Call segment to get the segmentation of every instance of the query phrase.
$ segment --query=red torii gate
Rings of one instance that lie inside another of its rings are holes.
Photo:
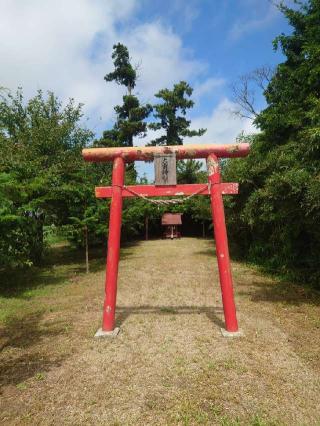
[[[144,197],[158,197],[198,195],[210,195],[212,216],[222,298],[225,321],[226,336],[237,335],[239,331],[234,300],[233,287],[223,202],[222,194],[238,194],[238,183],[222,183],[219,164],[219,158],[230,158],[247,156],[249,152],[249,144],[245,143],[231,145],[217,145],[213,144],[153,147],[142,147],[90,148],[82,150],[82,154],[85,161],[96,162],[113,162],[112,186],[106,187],[97,187],[95,191],[97,198],[111,198],[107,259],[106,266],[105,294],[102,329],[97,335],[115,335],[115,317],[118,271],[122,215],[122,203],[123,197],[139,196]],[[173,185],[169,186],[141,185],[124,186],[125,163],[137,161],[152,161],[157,154],[175,154],[177,159],[205,158],[207,162],[208,176],[208,185],[196,184]]]

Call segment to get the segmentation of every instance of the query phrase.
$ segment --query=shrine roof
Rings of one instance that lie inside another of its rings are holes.
[[[164,214],[163,214],[161,222],[162,225],[181,225],[182,223],[182,217],[181,219],[182,213],[166,213]]]

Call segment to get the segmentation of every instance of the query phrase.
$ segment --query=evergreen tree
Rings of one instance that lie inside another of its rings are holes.
[[[147,104],[142,107],[138,98],[131,93],[136,85],[137,75],[136,71],[130,61],[129,53],[127,47],[119,43],[113,46],[113,52],[112,57],[114,61],[114,71],[107,74],[104,78],[107,82],[115,81],[117,84],[125,87],[127,92],[123,97],[123,104],[114,108],[117,115],[117,120],[112,130],[106,131],[100,143],[106,146],[114,146],[115,144],[119,146],[133,146],[133,139],[138,136],[143,137],[146,135],[147,125],[145,121],[152,109],[151,105]]]
[[[130,62],[129,52],[126,46],[119,43],[113,46],[112,60],[113,58],[115,70],[107,74],[104,78],[107,82],[115,81],[117,84],[122,85],[126,87],[129,95],[130,95],[136,84],[137,75],[135,70]]]
[[[198,183],[208,183],[208,176],[207,171],[203,169],[203,164],[199,161],[191,159],[186,160],[181,160],[177,162],[177,180],[179,184]],[[202,227],[202,236],[205,237],[206,233],[207,224],[211,222],[211,217],[210,198],[202,196],[196,196],[189,200],[184,208],[185,214],[189,215],[196,223],[201,223]]]
[[[272,79],[265,92],[265,96],[268,106],[259,116],[256,121],[260,128],[266,132],[266,136],[274,141],[270,143],[283,144],[292,136],[296,136],[300,131],[310,127],[319,132],[319,122],[320,74],[320,5],[319,0],[312,0],[305,2],[295,1],[296,5],[300,5],[300,9],[294,10],[282,4],[279,7],[293,28],[292,34],[288,35],[282,34],[273,41],[274,49],[280,49],[287,59],[278,66]],[[308,149],[307,143],[304,148]]]
[[[182,81],[174,85],[173,90],[165,89],[160,90],[155,96],[164,102],[154,105],[155,114],[154,115],[158,121],[149,125],[150,129],[155,130],[164,129],[166,134],[155,139],[149,144],[153,145],[183,145],[183,137],[201,136],[205,133],[206,129],[192,130],[189,129],[191,121],[186,119],[187,110],[193,107],[194,103],[190,98],[192,94],[193,90],[186,82]]]
[[[203,170],[202,162],[191,159],[187,160],[179,161],[177,163],[177,180],[179,184],[190,184],[203,182],[207,182],[207,172]]]
[[[318,224],[320,220],[320,71],[320,0],[310,0],[306,2],[295,2],[299,9],[292,9],[282,4],[279,6],[293,28],[291,35],[282,34],[274,40],[274,48],[280,48],[285,56],[285,61],[278,65],[265,93],[268,106],[257,116],[256,122],[262,130],[261,134],[251,138],[252,149],[249,158],[229,161],[224,171],[226,179],[235,180],[241,182],[241,194],[232,200],[228,216],[231,234],[241,247],[241,253],[246,254],[248,259],[261,263],[285,274],[290,274],[298,279],[318,283],[320,254],[320,232]]]

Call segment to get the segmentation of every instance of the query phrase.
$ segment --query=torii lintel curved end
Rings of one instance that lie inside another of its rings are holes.
[[[247,143],[238,143],[236,144],[227,144],[223,145],[213,144],[199,144],[171,146],[131,147],[96,148],[89,148],[83,149],[82,154],[85,161],[92,162],[104,162],[113,161],[115,158],[120,157],[126,162],[143,161],[152,161],[156,155],[176,153],[176,159],[206,158],[211,154],[212,154],[220,158],[227,158],[244,157],[248,155],[251,146]]]

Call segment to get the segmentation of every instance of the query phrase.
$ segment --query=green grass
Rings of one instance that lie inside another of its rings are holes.
[[[210,401],[210,404],[205,408],[200,407],[200,406],[192,401],[187,400],[182,402],[180,406],[176,408],[175,412],[171,418],[173,424],[180,424],[185,426],[198,425],[211,425],[211,424],[223,426],[280,426],[282,423],[275,419],[272,419],[260,413],[256,413],[245,420],[238,417],[234,417],[227,415],[223,415],[223,409],[218,405]]]
[[[62,287],[66,287],[75,276],[85,273],[84,255],[82,251],[73,248],[66,244],[59,244],[59,246],[54,245],[47,250],[44,264],[40,267],[33,267],[26,269],[0,273],[0,324],[6,324],[15,318],[18,319],[26,315],[30,315],[43,312],[48,307],[43,304],[41,300],[58,292]],[[103,267],[102,250],[93,250],[91,253],[90,267],[91,271],[95,271]],[[51,304],[49,308],[51,312],[55,310],[55,305]],[[35,305],[34,299],[38,299]]]

